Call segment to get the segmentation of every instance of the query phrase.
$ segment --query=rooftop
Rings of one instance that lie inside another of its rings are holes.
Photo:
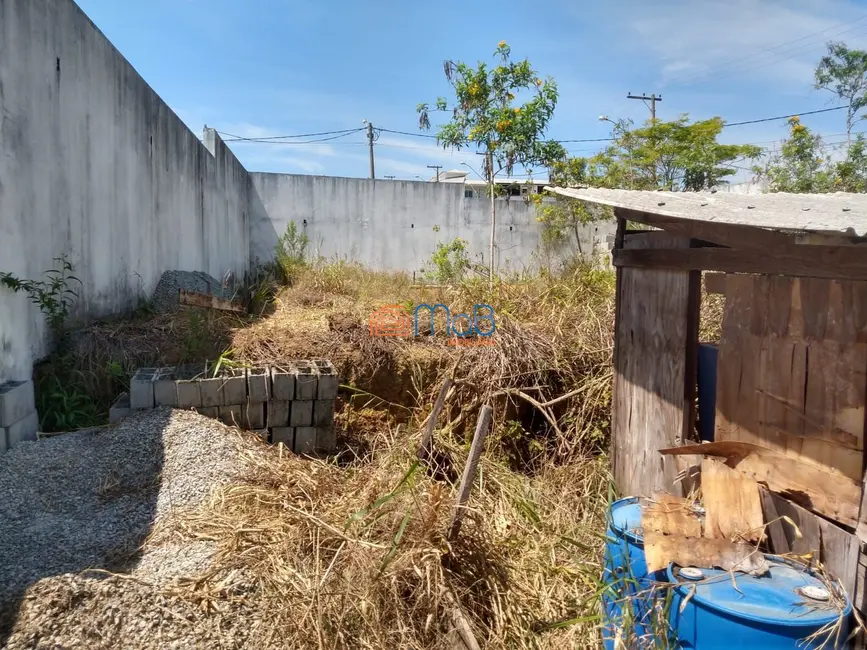
[[[719,192],[671,192],[592,188],[572,188],[548,187],[547,190],[560,195],[598,204],[660,216],[692,221],[751,226],[775,230],[841,234],[860,237],[867,234],[867,195],[850,193],[808,194],[773,193],[757,195],[742,195]]]

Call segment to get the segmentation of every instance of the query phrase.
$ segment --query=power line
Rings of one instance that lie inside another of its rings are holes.
[[[746,63],[755,63],[757,55],[760,60],[770,54],[772,57],[808,46],[807,50],[824,45],[808,44],[804,43],[782,51],[774,53],[774,51],[796,43],[810,39],[823,33],[844,27],[848,28],[829,36],[831,37],[838,36],[853,30],[852,25],[867,19],[867,15],[848,23],[839,23],[830,27],[808,34],[799,38],[784,42],[769,48],[763,48],[759,54],[750,54],[722,62],[707,70],[683,74],[669,81],[669,84],[675,84],[692,83],[710,74],[713,70],[738,64],[736,68],[742,67]],[[785,57],[775,63],[791,57]]]
[[[771,117],[732,123],[725,123],[724,127],[736,126],[786,119],[808,115],[817,114],[844,109],[849,107],[849,105],[841,106],[798,113],[781,116]]]
[[[291,135],[274,136],[252,137],[244,137],[231,134],[224,132],[218,131],[219,134],[229,136],[233,140],[225,140],[226,142],[239,141],[250,141],[257,142],[274,141],[286,139],[325,136],[337,134],[348,134],[358,132],[364,130],[364,127],[360,128],[314,133]]]
[[[825,47],[825,43],[801,45],[779,53],[785,56],[765,61],[759,60],[758,65],[737,66],[733,69],[714,77],[714,81],[718,81],[736,75],[743,74],[788,60]],[[852,32],[858,32],[863,31],[864,26],[859,26],[832,34],[830,38],[838,38],[843,35]]]
[[[328,137],[313,140],[299,141],[279,141],[272,138],[268,139],[244,138],[224,140],[224,142],[236,142],[262,144],[283,145],[299,145],[319,143],[330,141],[345,137],[363,130],[363,128],[353,130]],[[298,137],[306,137],[304,136],[278,136],[283,138]]]

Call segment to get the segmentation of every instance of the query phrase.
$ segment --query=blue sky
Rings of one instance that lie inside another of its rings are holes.
[[[361,128],[363,119],[390,130],[418,132],[415,105],[450,93],[442,71],[442,60],[489,61],[498,41],[507,40],[515,58],[527,57],[541,74],[553,76],[559,85],[560,99],[548,137],[560,139],[607,138],[609,125],[597,119],[600,114],[643,121],[649,114],[643,103],[626,99],[627,92],[663,94],[657,117],[670,120],[685,112],[696,119],[718,115],[732,122],[833,107],[831,95],[811,89],[812,70],[829,38],[867,49],[867,0],[611,0],[607,2],[552,0],[545,4],[442,0],[438,2],[315,0],[76,0],[81,7],[150,84],[198,135],[204,124],[239,136],[258,137]],[[366,141],[362,133],[315,144],[277,145],[235,142],[231,147],[249,170],[365,177],[368,173]],[[463,160],[476,164],[471,152],[445,152],[429,139],[382,133],[376,145],[376,176],[430,177],[429,164],[457,168]],[[774,146],[786,135],[784,120],[725,129],[723,140]],[[803,118],[804,122],[836,143],[845,129],[843,110]],[[590,155],[598,144],[568,144],[575,155]]]

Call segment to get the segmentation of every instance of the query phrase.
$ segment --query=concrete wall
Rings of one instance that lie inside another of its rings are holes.
[[[435,250],[437,242],[448,242],[458,237],[467,241],[471,259],[488,264],[490,229],[490,201],[486,198],[465,198],[463,184],[361,179],[265,173],[251,173],[251,260],[271,260],[277,238],[292,220],[310,237],[312,254],[360,262],[373,268],[412,271],[420,270]],[[537,265],[542,226],[536,221],[535,208],[519,197],[497,200],[497,268],[517,270]],[[614,223],[585,227],[582,237],[585,251],[593,248],[593,244],[607,250],[606,237],[615,230]]]
[[[149,296],[163,271],[171,269],[203,270],[219,277],[229,269],[241,274],[249,267],[248,182],[246,171],[213,132],[206,134],[206,149],[71,0],[0,0],[0,269],[25,278],[40,278],[56,256],[67,254],[84,286],[76,308],[79,316],[99,316],[133,307],[141,295]],[[32,361],[46,353],[44,319],[23,295],[0,288],[0,380],[28,377]]]

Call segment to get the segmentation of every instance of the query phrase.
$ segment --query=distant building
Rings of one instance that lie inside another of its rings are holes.
[[[469,171],[455,169],[440,172],[438,182],[447,183],[460,183],[465,185],[465,198],[484,197],[485,193],[484,189],[488,184],[486,180],[468,178]],[[547,178],[540,179],[496,178],[494,183],[508,188],[508,196],[526,196],[532,194],[542,194],[548,182]],[[430,182],[437,182],[437,176],[430,177]]]

